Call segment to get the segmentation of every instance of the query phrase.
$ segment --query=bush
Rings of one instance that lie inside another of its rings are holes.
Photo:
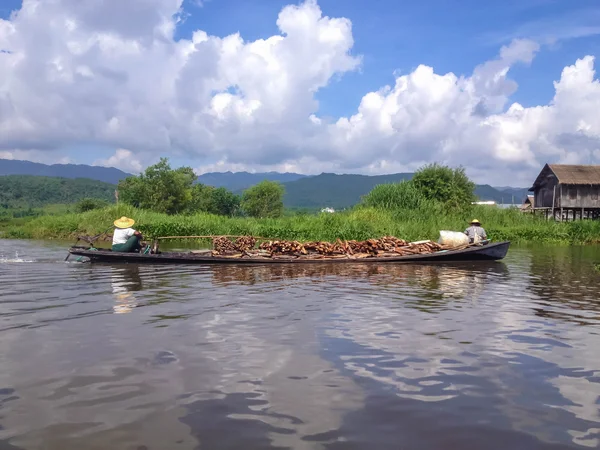
[[[449,207],[458,208],[464,208],[470,206],[475,199],[475,184],[467,177],[463,167],[455,169],[435,163],[427,165],[417,171],[412,179],[415,187],[424,194],[426,198],[444,203]]]
[[[264,218],[274,218],[281,217],[284,211],[283,198],[285,191],[284,186],[278,182],[265,180],[244,191],[241,202],[243,211],[251,217]]]
[[[170,214],[175,214],[183,212],[188,209],[192,200],[192,187],[196,177],[191,167],[183,167],[172,170],[166,158],[161,158],[158,164],[148,167],[141,175],[129,177],[119,183],[118,188],[119,194],[124,202],[142,208]]]
[[[190,214],[200,212],[230,216],[235,214],[239,208],[240,198],[225,188],[217,188],[200,184],[195,184],[197,178],[191,167],[171,168],[166,158],[161,158],[160,162],[147,168],[144,173],[137,176],[128,177],[120,182],[118,188],[119,194],[124,203],[135,207],[172,215],[177,214]]]
[[[416,188],[412,181],[403,181],[399,183],[381,184],[374,187],[368,194],[363,197],[361,202],[364,206],[385,209],[419,209],[429,202],[423,192]]]
[[[388,210],[366,206],[334,214],[324,214],[261,219],[217,216],[205,213],[175,216],[137,209],[128,205],[120,204],[81,213],[73,214],[47,215],[28,220],[19,225],[12,219],[5,228],[5,237],[57,238],[70,239],[76,234],[96,235],[106,230],[115,219],[124,215],[136,219],[135,227],[148,239],[159,236],[186,235],[251,235],[277,239],[296,239],[302,241],[348,239],[365,239],[387,235],[393,235],[406,240],[438,239],[440,230],[463,231],[472,217],[480,218],[491,240],[498,241],[507,239],[513,242],[560,243],[597,243],[600,235],[600,221],[567,222],[561,223],[535,219],[528,215],[486,206],[476,206],[467,212],[431,210],[424,208],[414,210],[406,209]]]
[[[223,187],[217,188],[200,184],[195,184],[192,190],[192,199],[189,208],[190,213],[204,212],[212,214],[227,216],[233,216],[238,212],[240,205],[240,197]]]
[[[75,211],[79,213],[90,211],[96,209],[104,208],[108,206],[108,202],[98,199],[91,198],[83,199],[76,203],[75,207]]]

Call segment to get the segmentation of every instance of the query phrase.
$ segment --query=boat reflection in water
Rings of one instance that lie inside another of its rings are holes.
[[[337,292],[344,292],[344,285],[358,293],[362,291],[371,295],[374,287],[394,292],[397,299],[406,301],[407,306],[430,312],[439,312],[447,302],[454,300],[476,301],[489,283],[495,279],[509,277],[509,270],[503,262],[488,262],[440,264],[360,264],[244,265],[228,265],[188,266],[182,270],[177,270],[177,283],[170,277],[156,278],[156,267],[141,267],[136,264],[102,265],[108,268],[114,302],[113,311],[117,314],[129,313],[134,308],[150,303],[160,303],[172,300],[179,296],[178,289],[210,280],[214,287],[243,286],[271,290],[275,284],[277,289],[286,292],[312,286],[319,291],[328,286],[335,287]],[[163,292],[155,293],[150,300],[144,293],[150,286],[166,288]]]
[[[325,280],[335,285],[347,281],[365,283],[371,291],[374,286],[384,288],[419,288],[420,298],[418,308],[437,307],[439,302],[451,299],[477,298],[483,290],[490,277],[506,277],[510,274],[507,266],[501,262],[480,263],[461,263],[428,265],[418,264],[356,264],[350,265],[336,264],[326,265],[322,264],[286,266],[268,265],[246,266],[242,265],[232,266],[211,266],[207,270],[212,276],[212,284],[221,286],[234,285],[259,286],[266,283],[290,281],[290,287],[305,284],[322,284]]]
[[[111,267],[110,279],[112,291],[115,302],[113,306],[113,310],[115,314],[122,314],[131,312],[138,304],[134,292],[142,290],[142,280],[139,271],[138,265],[122,265]]]

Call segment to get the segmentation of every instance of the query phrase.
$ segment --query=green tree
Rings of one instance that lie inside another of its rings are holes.
[[[464,168],[460,167],[455,169],[435,163],[423,167],[416,172],[412,179],[413,184],[429,199],[441,202],[452,207],[461,208],[469,206],[475,199],[474,189],[476,185],[466,176]]]
[[[206,185],[198,183],[193,186],[192,191],[192,198],[189,204],[188,210],[192,213],[195,212],[206,212],[213,213],[214,209],[213,200],[213,192],[215,188],[211,186]]]
[[[265,180],[245,190],[242,196],[241,206],[245,213],[253,217],[266,218],[274,218],[282,216],[284,208],[283,203],[283,198],[285,190],[282,184],[274,181]]]
[[[189,208],[191,212],[195,212],[200,211],[218,215],[233,216],[239,208],[241,202],[240,197],[223,187],[217,188],[199,183],[193,186],[192,197]]]
[[[213,210],[215,214],[230,216],[235,215],[239,209],[241,202],[240,197],[236,195],[232,192],[223,187],[212,190]]]
[[[105,201],[100,199],[90,198],[84,198],[78,202],[75,206],[75,211],[81,213],[92,210],[97,209],[103,208],[109,205],[109,203]]]
[[[424,206],[426,203],[430,203],[422,191],[418,189],[412,181],[404,181],[397,183],[389,183],[376,185],[369,193],[362,197],[361,204],[368,207],[372,207],[384,209],[404,209],[408,210],[417,209]]]
[[[21,175],[0,176],[0,207],[15,209],[37,208],[52,204],[73,204],[85,198],[98,199],[110,202],[114,201],[114,195],[115,185],[85,178],[71,179],[56,177]]]
[[[129,177],[119,183],[118,187],[120,198],[125,202],[139,207],[169,214],[175,214],[180,213],[188,209],[192,198],[192,189],[196,176],[191,167],[183,167],[176,169],[171,169],[167,159],[162,157],[157,164],[149,167],[137,177]]]

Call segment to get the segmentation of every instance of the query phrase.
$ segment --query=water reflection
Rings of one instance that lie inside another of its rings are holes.
[[[600,318],[600,301],[598,285],[600,281],[600,276],[592,264],[597,261],[594,254],[584,247],[575,247],[573,248],[559,248],[552,252],[535,251],[531,253],[529,270],[530,276],[527,289],[537,297],[535,312],[536,316],[547,317],[569,321],[582,325],[594,323]]]
[[[502,262],[476,264],[468,263],[439,265],[377,264],[370,263],[344,264],[258,265],[254,266],[240,265],[223,266],[217,265],[204,269],[210,273],[213,285],[228,286],[242,285],[255,286],[271,283],[296,283],[300,281],[305,286],[326,283],[337,283],[344,278],[364,284],[360,288],[383,288],[392,289],[397,288],[413,290],[419,297],[416,302],[409,301],[409,305],[432,312],[448,299],[476,301],[488,283],[496,276],[500,279],[508,277],[510,273],[508,267]]]
[[[112,310],[117,314],[128,313],[138,305],[137,304],[134,292],[142,290],[142,280],[140,276],[139,267],[136,265],[124,265],[117,267],[111,267],[110,281],[115,303]]]
[[[0,337],[0,448],[123,449],[159,448],[330,449],[340,448],[505,449],[597,448],[600,424],[600,361],[597,355],[600,327],[596,298],[600,280],[588,276],[585,254],[578,257],[577,250],[514,249],[502,263],[429,265],[341,264],[233,266],[151,266],[60,263],[65,251],[47,254],[37,247],[30,251],[36,261],[0,273]]]
[[[212,274],[213,283],[222,285],[237,284],[252,285],[277,281],[294,279],[309,278],[314,281],[321,281],[329,277],[344,277],[374,281],[378,279],[394,282],[408,281],[417,279],[425,285],[429,284],[435,287],[440,277],[448,279],[453,277],[476,276],[486,274],[493,274],[499,276],[505,276],[509,274],[508,268],[504,262],[497,262],[442,264],[420,264],[362,263],[358,262],[350,264],[289,264],[274,264],[252,265],[245,264],[219,265],[208,266],[203,268]]]

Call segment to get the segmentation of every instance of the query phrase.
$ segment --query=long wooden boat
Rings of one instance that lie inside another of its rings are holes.
[[[90,247],[78,247],[74,246],[69,249],[70,255],[88,258],[90,262],[98,262],[170,264],[268,264],[333,263],[337,264],[342,263],[420,263],[466,261],[487,261],[504,259],[510,246],[510,240],[478,246],[474,246],[459,250],[443,250],[431,253],[397,256],[357,258],[347,257],[312,257],[308,258],[284,256],[276,257],[239,257],[213,256],[209,251],[201,253],[192,251],[188,252],[163,252],[146,254],[114,252],[109,249],[94,249]]]

